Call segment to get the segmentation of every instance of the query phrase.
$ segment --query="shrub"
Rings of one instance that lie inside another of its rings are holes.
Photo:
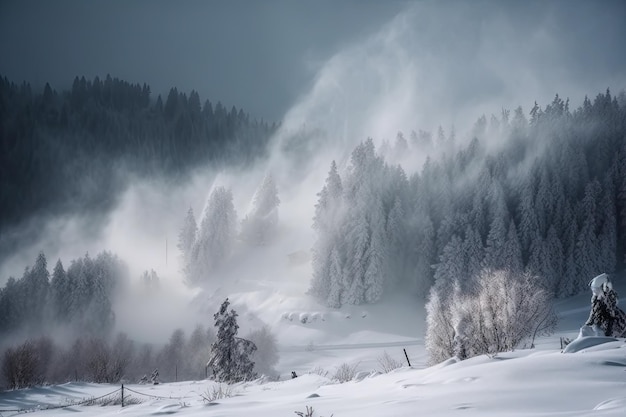
[[[528,274],[513,274],[507,271],[496,271],[484,270],[479,274],[476,287],[464,294],[457,284],[451,288],[433,287],[427,307],[427,325],[426,346],[432,363],[436,363],[455,355],[462,359],[483,354],[492,354],[512,350],[519,347],[533,347],[536,336],[551,334],[555,329],[557,320],[551,304],[550,293],[538,285],[538,279]]]
[[[356,376],[358,364],[350,365],[346,363],[342,363],[337,369],[333,377],[333,379],[341,383],[347,382],[352,380]]]
[[[394,359],[385,351],[376,359],[380,367],[379,373],[387,373],[395,369],[397,369],[403,366],[402,363]]]

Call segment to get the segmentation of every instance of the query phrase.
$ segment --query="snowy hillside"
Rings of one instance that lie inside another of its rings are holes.
[[[325,377],[315,374],[307,374],[291,380],[264,383],[257,381],[230,387],[232,397],[217,400],[209,404],[203,400],[215,387],[215,383],[208,381],[172,383],[154,386],[130,385],[125,389],[126,402],[143,401],[121,409],[117,392],[118,405],[96,406],[78,405],[56,410],[36,411],[35,415],[118,415],[137,416],[170,414],[214,416],[288,416],[297,411],[305,412],[307,406],[313,408],[315,416],[413,416],[418,412],[424,415],[448,415],[489,416],[517,415],[622,416],[626,411],[626,397],[624,390],[626,364],[624,344],[620,341],[605,344],[576,353],[564,354],[554,350],[524,351],[502,354],[494,358],[483,356],[458,363],[452,361],[427,369],[401,368],[387,374],[361,375],[361,379],[339,385]],[[67,385],[0,393],[0,409],[5,410],[28,409],[68,403],[106,394],[120,387],[71,383]],[[14,415],[12,411],[2,411],[2,415]]]
[[[458,363],[452,360],[426,369],[421,323],[415,323],[404,302],[398,300],[364,308],[311,311],[302,301],[298,309],[295,300],[284,299],[284,317],[278,307],[266,310],[267,317],[277,315],[273,324],[279,335],[281,381],[273,382],[261,380],[220,388],[229,395],[209,403],[206,399],[214,396],[220,385],[208,380],[147,385],[125,385],[125,407],[121,409],[119,385],[77,383],[0,393],[0,410],[36,410],[35,415],[118,415],[137,416],[170,414],[214,416],[288,416],[312,406],[314,416],[411,416],[418,412],[427,415],[440,415],[497,416],[509,415],[524,416],[623,416],[626,412],[626,346],[623,340],[613,341],[600,340],[588,346],[581,344],[570,353],[560,353],[559,336],[574,337],[589,313],[589,296],[585,294],[558,302],[560,320],[559,333],[539,341],[537,349],[498,354],[494,357],[480,356]],[[341,384],[333,378],[343,363],[358,371],[354,380]],[[385,352],[404,366],[383,375],[380,359]],[[104,395],[104,399],[95,400],[96,405],[83,404],[48,410],[47,407],[72,404]],[[233,299],[256,298],[259,294],[241,293]],[[402,348],[407,350],[412,367],[407,367]],[[18,411],[0,411],[3,416],[15,415]],[[300,376],[295,379],[288,378],[292,369]],[[624,286],[618,281],[617,288],[622,294]],[[299,321],[306,315],[310,321],[306,323]]]

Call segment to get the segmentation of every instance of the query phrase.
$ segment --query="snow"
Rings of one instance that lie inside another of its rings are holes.
[[[124,384],[127,400],[141,400],[123,407],[119,404],[101,405],[75,404],[90,398],[108,394],[119,395],[120,385],[76,383],[12,391],[0,392],[0,416],[6,417],[18,414],[14,410],[32,410],[32,416],[78,416],[89,417],[121,415],[129,417],[141,416],[178,415],[182,417],[209,416],[293,416],[295,411],[305,412],[311,406],[315,417],[426,416],[626,416],[626,345],[624,339],[600,337],[582,337],[571,342],[562,354],[559,337],[576,338],[589,312],[589,293],[557,302],[560,321],[557,334],[539,339],[535,349],[521,350],[490,356],[482,355],[461,362],[453,358],[431,367],[427,367],[423,338],[424,331],[423,312],[409,296],[388,297],[377,305],[327,309],[306,297],[298,297],[286,287],[263,285],[255,290],[232,294],[233,308],[245,302],[249,310],[240,312],[240,319],[255,316],[270,324],[279,341],[280,359],[276,370],[282,375],[279,381],[261,379],[228,387],[209,380],[166,383],[155,385]],[[342,363],[355,368],[356,374],[352,381],[341,384],[332,379]],[[378,360],[384,352],[405,366],[384,374]],[[221,388],[231,395],[209,403],[203,399]],[[413,367],[406,366],[405,348]],[[291,379],[291,371],[296,371],[299,378]],[[47,410],[46,406],[68,406]],[[311,320],[302,323],[303,314]]]
[[[62,409],[34,411],[33,415],[82,415],[86,417],[112,415],[138,416],[172,414],[188,416],[268,416],[293,415],[294,411],[305,411],[306,406],[313,407],[316,416],[405,416],[424,415],[453,416],[462,410],[466,416],[546,416],[550,415],[585,416],[623,416],[626,411],[626,395],[624,390],[626,379],[626,351],[622,340],[618,345],[607,343],[598,346],[592,351],[564,354],[554,350],[522,350],[490,357],[482,356],[459,362],[453,360],[427,369],[403,367],[387,374],[361,373],[353,381],[342,384],[335,383],[326,377],[314,374],[304,374],[295,379],[273,382],[253,381],[232,386],[231,397],[217,400],[210,404],[202,400],[201,394],[209,392],[217,384],[211,381],[185,382],[154,385],[126,385],[126,394],[144,402],[123,407],[119,405],[97,406],[78,405]],[[0,393],[0,409],[42,408],[49,404],[61,404],[101,395],[116,390],[120,386],[71,383],[59,386]],[[3,417],[16,413],[2,411]],[[129,389],[147,395],[143,396],[128,391]]]

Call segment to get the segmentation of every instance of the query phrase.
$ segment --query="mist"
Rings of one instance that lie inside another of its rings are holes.
[[[280,129],[270,141],[268,158],[244,168],[216,170],[210,166],[196,169],[185,184],[128,176],[128,186],[93,238],[88,215],[67,217],[61,215],[47,222],[43,239],[28,248],[21,248],[0,267],[0,281],[16,276],[43,250],[51,264],[59,257],[64,263],[81,256],[108,250],[118,255],[129,267],[129,275],[136,286],[143,272],[154,268],[161,281],[161,293],[145,302],[121,298],[116,307],[116,327],[140,341],[163,342],[178,326],[190,332],[197,323],[207,324],[223,299],[229,296],[244,318],[242,329],[251,329],[263,322],[275,326],[281,318],[257,300],[282,288],[285,312],[295,307],[308,290],[312,272],[309,257],[316,238],[311,226],[317,201],[332,160],[336,161],[342,174],[348,170],[351,151],[370,136],[379,150],[385,140],[393,143],[398,133],[422,130],[435,133],[440,125],[447,134],[456,131],[455,151],[469,144],[471,132],[477,118],[522,106],[526,115],[535,101],[544,105],[550,103],[556,93],[578,105],[587,94],[594,95],[610,86],[615,92],[626,87],[626,67],[620,44],[626,35],[623,25],[626,8],[619,2],[609,2],[610,7],[581,2],[532,3],[528,6],[461,2],[407,2],[404,10],[389,21],[345,42],[314,64],[315,74],[308,82],[299,80],[297,98],[283,115]],[[250,211],[256,189],[268,172],[274,177],[280,198],[278,235],[268,246],[251,249],[238,244],[232,259],[211,277],[203,290],[185,286],[181,255],[176,246],[186,211],[191,207],[200,222],[213,188],[221,185],[231,190],[239,222]],[[409,159],[400,161],[409,175],[419,172],[432,149],[415,149]],[[293,263],[289,255],[302,253],[306,261]]]

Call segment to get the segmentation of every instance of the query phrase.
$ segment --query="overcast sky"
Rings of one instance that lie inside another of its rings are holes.
[[[438,69],[427,68],[446,75],[457,90],[449,96],[471,96],[480,88],[482,93],[496,96],[504,90],[503,80],[481,75],[486,64],[501,57],[500,71],[508,71],[507,63],[528,68],[543,86],[558,85],[559,79],[593,94],[609,86],[618,91],[626,87],[626,58],[624,42],[626,38],[626,1],[491,2],[487,1],[459,2],[360,1],[356,0],[318,1],[208,1],[112,0],[68,1],[0,0],[0,74],[16,82],[27,80],[37,87],[48,81],[57,89],[69,87],[75,75],[91,78],[108,74],[132,82],[149,83],[154,94],[165,93],[174,85],[183,91],[197,90],[203,99],[243,108],[253,116],[273,120],[281,119],[287,110],[312,87],[319,71],[332,56],[367,39],[408,9],[414,9],[408,16],[425,29],[405,32],[420,39],[402,44],[406,51],[424,54],[424,44],[430,48],[426,54],[438,56]],[[460,74],[468,83],[454,85]],[[494,38],[486,44],[484,37]]]

